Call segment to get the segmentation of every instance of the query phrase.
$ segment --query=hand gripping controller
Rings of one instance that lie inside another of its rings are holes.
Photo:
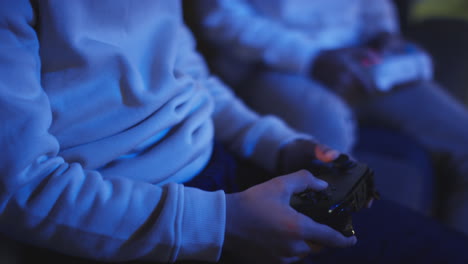
[[[330,163],[325,163],[315,160],[309,169],[316,177],[328,182],[328,188],[319,192],[309,190],[293,195],[290,202],[291,206],[298,211],[310,217],[317,222],[328,225],[346,236],[353,236],[355,233],[352,223],[352,214],[360,210],[365,207],[370,199],[379,199],[379,195],[375,189],[373,177],[373,171],[366,165],[362,163],[351,161],[346,155],[342,154],[334,161]]]

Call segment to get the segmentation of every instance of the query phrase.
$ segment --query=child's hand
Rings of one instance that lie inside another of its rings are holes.
[[[264,183],[252,187],[240,193],[230,194],[226,196],[227,213],[226,218],[226,232],[223,253],[229,257],[236,259],[236,263],[294,263],[317,250],[317,245],[332,247],[349,247],[356,243],[356,237],[346,237],[337,231],[326,225],[320,224],[293,209],[290,205],[290,199],[293,194],[309,189],[320,191],[327,187],[326,183],[314,177],[308,171],[302,170],[291,174],[274,178]]]
[[[366,47],[353,47],[340,49],[323,51],[318,57],[313,64],[310,73],[313,79],[322,83],[325,87],[330,89],[345,99],[349,103],[354,103],[366,98],[377,93],[378,91],[371,74],[370,68],[381,62],[381,56],[375,51]]]
[[[282,174],[290,173],[298,170],[307,169],[310,165],[312,159],[317,159],[323,162],[331,162],[335,160],[341,153],[338,151],[318,143],[311,140],[304,139],[300,139],[292,142],[283,147],[280,153],[279,162],[279,172]],[[371,207],[374,199],[372,197],[367,204],[367,208]]]

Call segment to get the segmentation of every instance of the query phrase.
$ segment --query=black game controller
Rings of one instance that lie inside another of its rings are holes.
[[[352,224],[352,214],[364,208],[371,199],[379,199],[379,195],[374,186],[373,171],[365,164],[352,161],[346,155],[342,154],[334,161],[329,163],[314,161],[309,170],[317,177],[329,183],[326,190],[317,192],[309,190],[293,195],[290,202],[291,206],[298,211],[310,217],[316,222],[328,225],[348,237],[355,234],[354,228]]]

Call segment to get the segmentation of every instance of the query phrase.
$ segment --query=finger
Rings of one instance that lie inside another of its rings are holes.
[[[326,162],[330,162],[336,159],[340,154],[340,152],[329,147],[324,145],[318,144],[320,145],[316,145],[315,150],[315,156],[321,161]]]
[[[328,187],[328,183],[320,179],[313,176],[309,171],[305,170],[301,170],[296,172],[275,178],[282,181],[288,194],[298,193],[308,189],[319,191]]]
[[[307,257],[308,254],[305,255],[292,257],[284,258],[281,260],[281,263],[299,263],[299,261],[300,261],[306,257]]]
[[[304,217],[308,218],[308,225],[305,231],[306,240],[309,241],[314,242],[318,244],[330,247],[337,247],[341,248],[353,246],[357,243],[357,239],[355,236],[347,237],[337,231],[326,225],[315,222],[308,217],[304,216]]]
[[[372,66],[381,62],[381,58],[379,54],[376,50],[372,49],[361,49],[359,53],[359,59],[362,65],[363,64],[365,66]]]
[[[368,59],[373,63],[371,64],[377,64],[381,62],[381,58],[379,54],[375,51],[371,49],[368,49],[367,52]]]
[[[321,252],[323,250],[324,246],[313,242],[307,241],[306,242],[308,245],[312,253],[317,254]]]
[[[380,57],[377,52],[371,49],[364,49],[360,55],[360,63],[365,67],[370,67],[380,63],[381,60]]]
[[[366,206],[366,208],[371,208],[374,200],[372,197],[367,203]]]
[[[307,241],[298,241],[295,246],[295,256],[305,256],[311,253],[312,253],[312,249]]]
[[[316,245],[310,246],[308,242],[304,241],[301,241],[297,243],[295,247],[295,253],[292,255],[287,257],[283,260],[287,260],[286,263],[294,263],[307,257],[308,256],[312,253],[314,253],[313,249],[315,246]]]

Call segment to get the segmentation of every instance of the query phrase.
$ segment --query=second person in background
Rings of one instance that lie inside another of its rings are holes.
[[[468,137],[468,112],[466,108],[447,94],[432,78],[432,63],[427,53],[401,36],[395,9],[390,0],[273,0],[198,0],[196,9],[197,31],[210,48],[208,56],[217,73],[224,78],[249,105],[259,112],[278,115],[296,129],[314,135],[319,141],[346,153],[352,151],[356,135],[355,130],[356,124],[368,123],[381,125],[399,130],[413,138],[438,159],[444,157],[446,168],[452,169],[441,175],[448,188],[441,191],[449,195],[440,200],[444,222],[468,234],[468,228],[465,224],[468,220]]]

